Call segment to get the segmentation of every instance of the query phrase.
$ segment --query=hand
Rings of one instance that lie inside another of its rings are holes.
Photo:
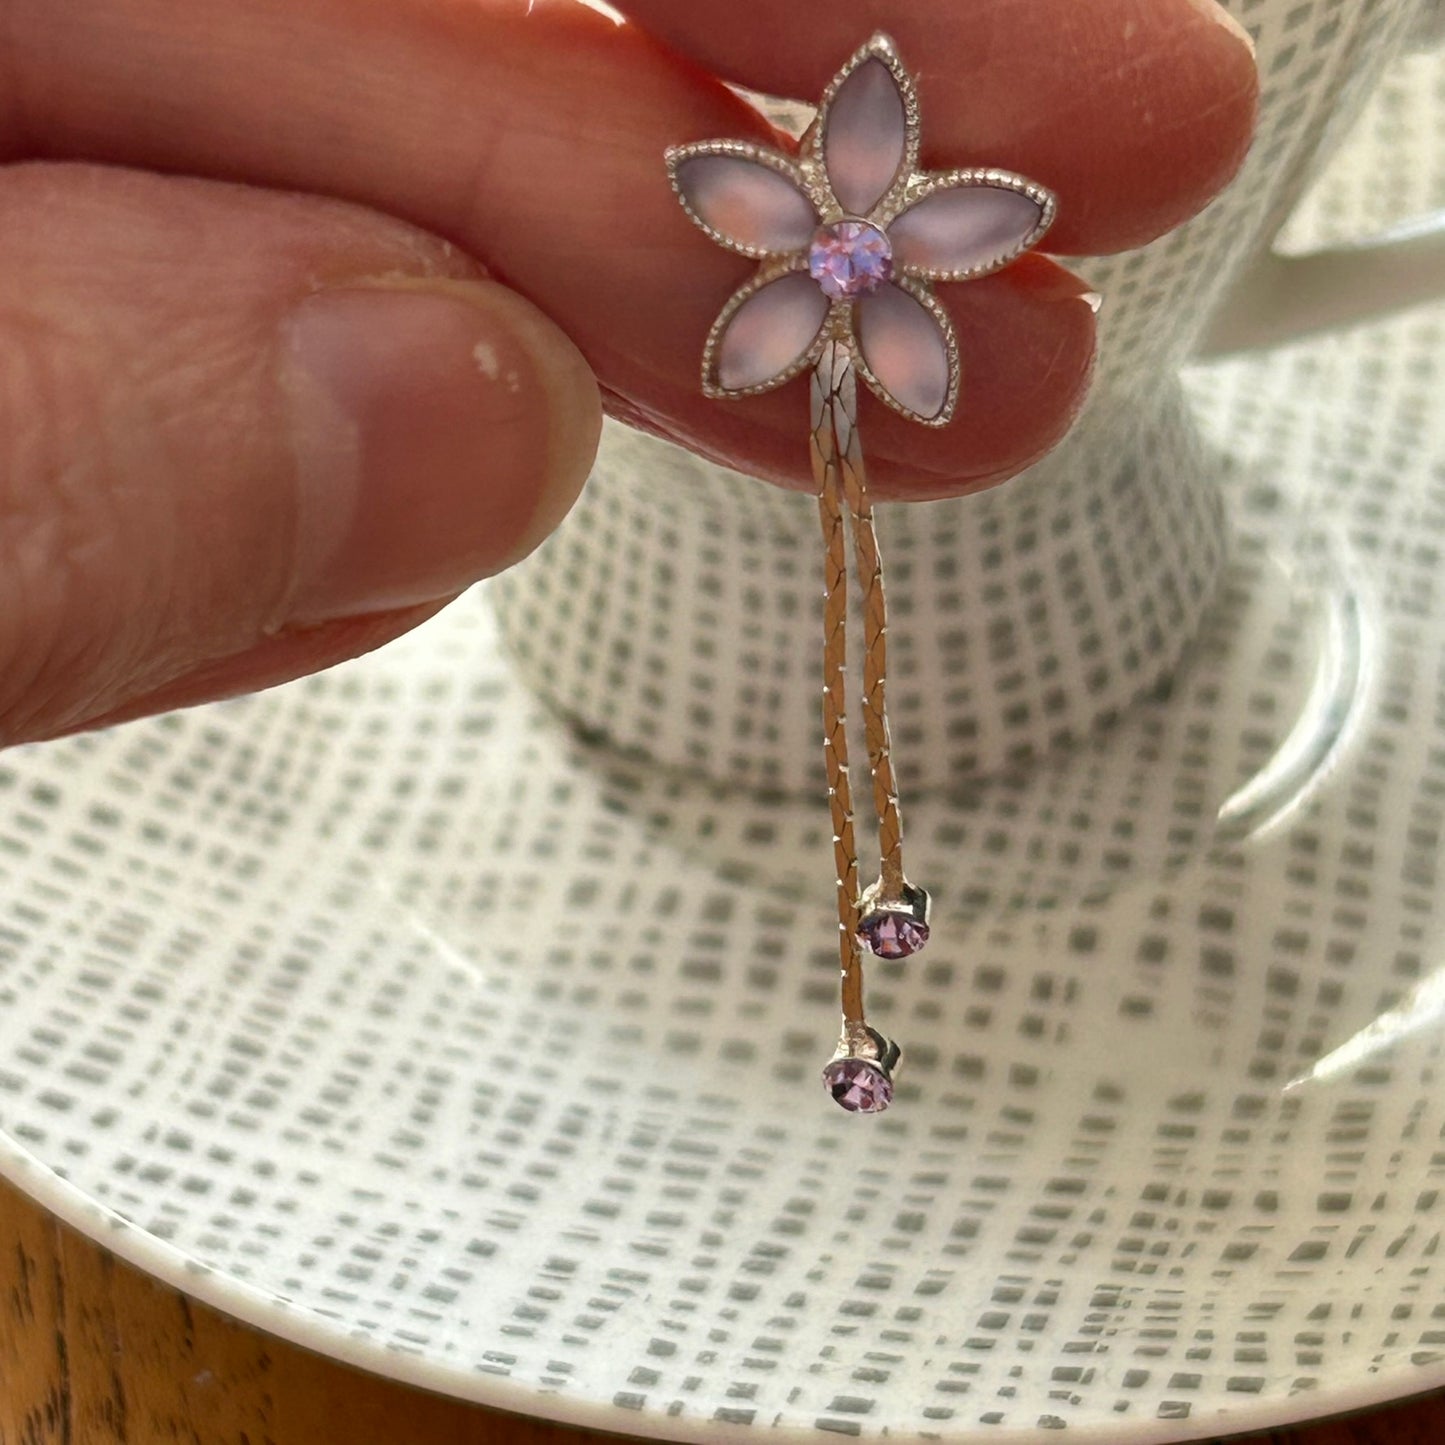
[[[565,0],[0,0],[0,343],[0,743],[34,739],[280,682],[383,643],[536,546],[574,501],[596,448],[600,392],[614,414],[789,486],[807,484],[797,397],[786,391],[730,405],[706,401],[697,388],[699,347],[718,306],[748,265],[710,245],[684,218],[662,176],[666,144],[718,135],[772,139],[768,125],[722,81],[811,98],[862,37],[884,22],[923,86],[931,164],[983,162],[1016,168],[1058,191],[1062,215],[1047,244],[1054,253],[1098,252],[1143,243],[1197,210],[1232,174],[1248,143],[1257,81],[1248,45],[1211,0],[942,0],[923,8],[840,0],[734,0],[728,8],[633,0],[629,26]],[[1059,439],[1079,404],[1093,354],[1093,319],[1079,282],[1048,260],[1035,258],[947,296],[973,381],[956,423],[931,433],[881,411],[869,415],[871,467],[881,495],[963,492],[1013,474]]]

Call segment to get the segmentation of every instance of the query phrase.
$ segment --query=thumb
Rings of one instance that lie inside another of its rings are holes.
[[[593,458],[601,419],[596,383],[575,346],[529,302],[489,279],[448,246],[392,220],[331,201],[88,166],[30,165],[0,170],[0,743],[36,739],[140,712],[263,686],[338,661],[400,633],[472,583],[521,559],[557,524],[575,499]]]

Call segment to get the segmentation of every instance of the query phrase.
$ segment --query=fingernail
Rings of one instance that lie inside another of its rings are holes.
[[[289,407],[298,492],[295,580],[286,621],[308,623],[407,606],[453,594],[519,560],[556,526],[576,498],[594,455],[601,415],[596,384],[582,356],[560,330],[527,301],[494,282],[389,279],[317,292],[300,302],[283,324],[280,382]]]
[[[1216,0],[1189,0],[1194,8],[1222,27],[1246,45],[1252,55],[1256,53],[1255,41],[1242,23]]]

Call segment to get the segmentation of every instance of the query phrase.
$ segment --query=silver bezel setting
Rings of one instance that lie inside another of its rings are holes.
[[[862,893],[858,903],[860,921],[871,915],[886,913],[902,915],[925,927],[931,927],[931,898],[927,891],[905,881],[898,892],[889,894],[881,878]]]
[[[895,1072],[901,1063],[902,1051],[898,1044],[867,1024],[859,1024],[845,1021],[839,1041],[826,1066],[846,1060],[858,1060],[870,1063],[877,1067],[891,1083],[895,1083]]]
[[[896,211],[896,199],[917,174],[917,162],[921,141],[921,115],[915,82],[903,65],[892,39],[881,32],[875,34],[854,52],[830,81],[820,98],[817,116],[802,138],[800,149],[808,162],[808,171],[818,189],[810,195],[816,204],[823,198],[829,208],[824,221],[844,218],[845,213],[827,177],[825,153],[826,122],[834,101],[845,82],[864,64],[872,60],[880,61],[888,68],[899,90],[904,110],[904,146],[898,169],[888,187],[864,218],[883,229]]]
[[[1024,195],[1041,207],[1041,219],[1024,240],[1012,250],[984,265],[960,269],[921,267],[895,261],[896,270],[918,280],[949,282],[974,280],[1001,270],[1035,247],[1052,226],[1057,214],[1057,199],[1052,191],[1013,172],[991,168],[966,168],[911,176],[903,200],[886,222],[890,225],[912,207],[940,191],[971,188],[1006,189]]]
[[[702,217],[692,205],[678,178],[678,168],[689,160],[709,156],[721,156],[751,162],[771,170],[792,182],[814,207],[815,224],[821,224],[814,188],[800,161],[769,147],[738,140],[719,139],[691,143],[669,147],[665,155],[670,184],[685,212],[708,237],[724,248],[752,259],[763,260],[787,254],[741,242],[719,231]]]
[[[812,342],[793,362],[763,382],[740,388],[725,388],[717,378],[718,353],[723,333],[738,310],[749,300],[768,285],[791,273],[808,271],[808,255],[806,251],[785,254],[763,264],[755,274],[728,299],[712,325],[704,345],[702,364],[702,391],[710,399],[726,399],[760,395],[776,389],[815,363],[831,334],[837,310],[846,308],[847,303],[830,302]]]
[[[941,333],[947,360],[948,387],[942,409],[933,416],[925,416],[911,409],[893,395],[875,375],[869,366],[857,331],[855,318],[850,313],[849,324],[854,336],[853,353],[859,374],[878,398],[891,409],[919,424],[935,428],[944,426],[951,420],[956,409],[961,383],[961,360],[954,327],[949,313],[926,283],[905,272],[896,271],[888,284],[896,286],[917,300],[930,314]]]

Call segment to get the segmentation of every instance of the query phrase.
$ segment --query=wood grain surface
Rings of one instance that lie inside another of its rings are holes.
[[[508,1416],[421,1393],[356,1371],[252,1330],[153,1281],[110,1255],[0,1182],[0,1445],[377,1445],[586,1445],[615,1438]],[[1444,1394],[1350,1419],[1251,1438],[1280,1445],[1436,1445],[1445,1440]]]

